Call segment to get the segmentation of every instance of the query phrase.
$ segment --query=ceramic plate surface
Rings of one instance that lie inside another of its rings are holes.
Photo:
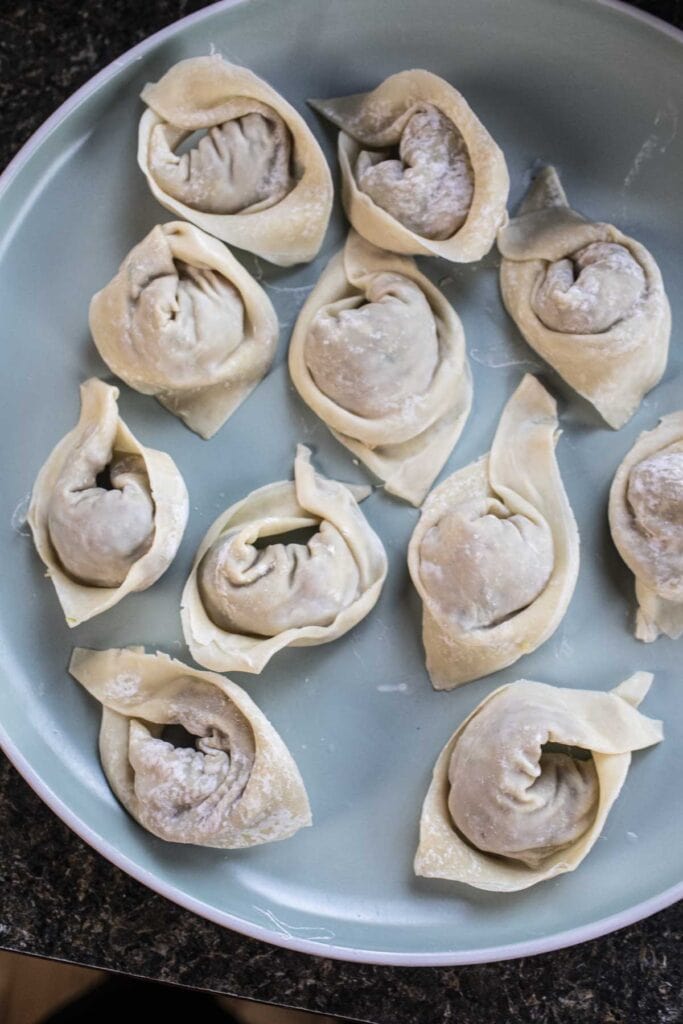
[[[344,0],[254,0],[211,7],[140,45],[85,86],[35,136],[5,175],[0,203],[0,298],[3,368],[0,419],[4,457],[0,503],[1,722],[3,747],[45,801],[96,849],[149,886],[214,921],[283,946],[342,958],[402,964],[446,964],[490,960],[557,948],[619,927],[673,902],[683,877],[683,701],[682,640],[643,645],[632,637],[633,579],[610,544],[606,518],[607,493],[614,471],[640,431],[683,404],[681,253],[683,134],[676,126],[683,99],[681,36],[622,8],[580,0]],[[156,222],[172,219],[152,198],[134,159],[141,87],[180,59],[213,51],[253,68],[303,112],[336,171],[335,134],[304,105],[308,97],[335,96],[372,88],[387,75],[412,66],[430,69],[459,87],[506,154],[515,206],[537,161],[556,163],[573,206],[596,219],[612,222],[647,245],[660,263],[673,305],[674,331],[667,375],[626,428],[612,433],[523,344],[500,304],[495,253],[475,267],[421,259],[420,265],[442,288],[463,319],[475,385],[473,415],[444,473],[461,467],[488,449],[503,404],[525,371],[538,372],[559,400],[562,429],[558,459],[582,535],[582,565],[577,589],[563,624],[544,646],[508,670],[449,693],[433,693],[423,666],[419,603],[408,578],[404,555],[418,512],[376,490],[363,509],[387,545],[390,575],[377,608],[353,633],[328,646],[285,650],[257,677],[235,674],[280,731],[301,768],[311,799],[316,825],[286,842],[237,853],[168,845],[143,832],[123,811],[109,791],[97,757],[98,707],[65,671],[73,645],[103,648],[143,643],[184,659],[178,600],[198,542],[217,513],[258,486],[290,476],[297,440],[313,446],[317,466],[329,475],[359,483],[369,479],[294,393],[286,369],[286,350],[297,311],[346,231],[339,203],[318,260],[286,271],[242,253],[246,267],[262,279],[280,315],[281,338],[274,370],[210,442],[201,441],[154,401],[122,386],[121,414],[143,443],[170,452],[187,479],[192,515],[177,559],[157,586],[70,632],[22,521],[34,478],[47,453],[78,419],[78,383],[93,374],[112,380],[88,337],[87,312],[90,296],[111,278],[123,256]],[[437,753],[464,716],[493,688],[522,676],[564,686],[608,689],[638,668],[657,676],[643,711],[665,721],[666,742],[634,756],[631,772],[599,842],[578,870],[519,894],[499,895],[412,876],[420,809]]]

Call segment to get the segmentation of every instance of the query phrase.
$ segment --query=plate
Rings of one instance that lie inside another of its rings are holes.
[[[363,509],[387,546],[391,572],[377,609],[349,635],[327,646],[282,651],[259,677],[235,674],[279,730],[300,766],[310,794],[316,826],[283,843],[235,853],[169,845],[145,833],[116,803],[102,774],[96,749],[99,709],[65,671],[72,645],[100,648],[141,643],[187,659],[179,622],[179,598],[198,542],[219,511],[256,487],[290,476],[296,441],[314,446],[316,465],[330,476],[361,483],[367,476],[295,395],[285,367],[288,336],[304,297],[344,238],[345,226],[338,204],[319,259],[285,271],[243,253],[246,267],[262,280],[276,306],[282,329],[275,368],[212,441],[202,442],[154,401],[122,387],[121,414],[143,443],[171,452],[188,483],[192,517],[172,568],[155,587],[70,632],[24,526],[27,498],[44,457],[78,418],[78,383],[93,374],[110,379],[88,336],[89,297],[111,278],[123,256],[157,222],[171,219],[152,198],[134,159],[140,88],[182,58],[217,51],[263,76],[304,114],[335,169],[334,133],[305,106],[306,99],[370,89],[388,74],[413,66],[431,69],[460,88],[507,155],[516,205],[536,161],[556,163],[573,205],[591,216],[613,222],[652,249],[662,268],[680,326],[683,134],[675,131],[683,98],[681,37],[661,24],[614,5],[554,0],[372,0],[323,5],[314,0],[219,3],[147,40],[93,79],[47,122],[4,175],[0,205],[0,290],[4,369],[0,426],[4,443],[0,551],[4,580],[0,605],[2,743],[10,758],[50,807],[98,851],[145,884],[189,909],[243,933],[298,950],[354,960],[415,965],[484,961],[544,951],[599,935],[665,906],[681,893],[683,842],[681,646],[663,638],[648,647],[632,638],[633,580],[610,544],[605,511],[610,478],[639,432],[682,404],[683,359],[675,331],[667,376],[620,432],[609,431],[524,345],[500,305],[495,253],[475,267],[420,260],[463,317],[475,385],[474,413],[444,472],[452,472],[488,449],[503,404],[525,371],[538,372],[559,400],[563,432],[557,454],[582,537],[582,572],[569,612],[551,640],[516,666],[451,693],[433,693],[423,667],[419,603],[406,574],[405,552],[418,512],[376,490]],[[637,669],[651,669],[657,677],[644,711],[665,721],[666,742],[636,755],[626,786],[596,847],[578,870],[519,894],[499,895],[412,876],[419,812],[436,755],[459,722],[492,688],[521,676],[566,686],[608,689]]]

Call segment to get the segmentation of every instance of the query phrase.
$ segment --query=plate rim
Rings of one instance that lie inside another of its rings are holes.
[[[10,762],[40,799],[75,833],[101,856],[149,889],[205,919],[251,938],[300,953],[347,962],[386,966],[445,967],[498,962],[556,951],[598,938],[635,923],[672,905],[683,897],[683,881],[627,909],[563,932],[515,943],[441,953],[404,952],[358,949],[283,934],[265,926],[253,923],[211,906],[181,891],[138,864],[93,830],[51,789],[10,737],[0,720],[0,746]],[[47,118],[17,152],[0,175],[0,200],[34,154],[60,124],[104,84],[162,42],[193,24],[200,22],[220,11],[247,5],[252,0],[219,0],[165,26],[120,55],[84,83]],[[683,31],[654,15],[619,0],[575,0],[576,6],[602,7],[647,25],[683,45]]]

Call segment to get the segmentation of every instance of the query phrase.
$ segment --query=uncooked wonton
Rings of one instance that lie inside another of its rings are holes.
[[[439,756],[422,810],[415,870],[417,875],[463,882],[477,888],[505,892],[521,890],[562,873],[574,870],[591,850],[624,783],[631,761],[631,752],[654,745],[662,740],[662,724],[641,714],[637,709],[652,683],[653,675],[640,671],[608,693],[555,687],[525,679],[503,686],[485,698],[454,733]]]
[[[613,540],[622,557],[635,576],[638,607],[635,636],[650,643],[662,633],[674,639],[683,634],[683,411],[665,415],[655,429],[642,433],[617,470],[611,487],[609,503],[609,520]]]
[[[508,402],[501,417],[490,453],[448,478],[428,496],[409,545],[408,562],[412,580],[423,602],[423,637],[429,674],[435,689],[449,689],[510,665],[542,644],[557,629],[573,593],[579,566],[579,536],[553,451],[559,433],[555,402],[536,379],[528,374]]]
[[[276,652],[288,646],[306,646],[330,642],[350,630],[370,612],[378,598],[388,569],[384,548],[357,505],[371,491],[330,480],[313,471],[308,448],[298,446],[293,480],[263,486],[232,506],[215,521],[201,543],[182,597],[182,622],[185,639],[196,662],[215,670],[259,673]],[[311,531],[307,539],[293,535],[302,530]]]
[[[309,101],[316,109],[341,129],[338,146],[345,210],[354,228],[372,244],[395,253],[437,255],[454,262],[473,262],[483,257],[492,247],[498,228],[505,223],[509,180],[503,154],[459,92],[442,78],[423,70],[408,70],[391,76],[373,91],[332,99]]]
[[[657,264],[646,248],[611,225],[589,221],[570,208],[554,167],[546,167],[537,175],[515,218],[499,232],[498,246],[503,258],[500,279],[503,302],[527,343],[553,367],[568,384],[591,403],[610,426],[617,430],[635,413],[644,395],[657,384],[666,367],[671,323],[670,309]]]
[[[98,351],[109,368],[132,388],[155,397],[200,436],[210,438],[262,379],[273,361],[279,332],[277,317],[268,296],[224,245],[192,225],[178,221],[158,225],[127,255],[114,278],[90,301],[90,328]]]
[[[320,147],[298,112],[274,89],[250,71],[215,55],[184,59],[168,70],[158,82],[146,84],[141,97],[148,107],[140,122],[138,141],[138,162],[155,197],[165,208],[220,239],[283,266],[311,260],[319,250],[329,220],[333,194],[330,172]]]
[[[129,593],[147,589],[165,572],[177,552],[188,518],[188,497],[184,482],[173,460],[167,454],[141,445],[118,416],[118,389],[93,378],[81,385],[81,414],[77,426],[59,442],[40,471],[34,485],[28,517],[37,550],[52,581],[69,626],[74,626],[112,607]]]
[[[102,706],[99,748],[103,768],[114,794],[140,825],[163,840],[218,848],[237,849],[285,839],[312,822],[305,787],[295,763],[279,735],[243,689],[222,676],[194,669],[161,653],[146,654],[143,647],[97,651],[75,648],[68,670]],[[181,727],[194,741],[194,746],[178,745],[168,727]]]
[[[461,321],[446,298],[416,267],[414,260],[379,250],[352,230],[342,251],[332,259],[301,310],[290,342],[289,363],[291,378],[304,401],[326,423],[336,438],[384,482],[386,490],[418,506],[449,456],[464,427],[472,403],[472,384]]]

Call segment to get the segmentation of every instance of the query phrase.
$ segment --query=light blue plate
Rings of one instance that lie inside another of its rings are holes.
[[[382,0],[254,0],[240,4],[220,3],[155,36],[91,80],[38,132],[4,176],[0,201],[0,317],[4,366],[0,419],[4,456],[0,510],[1,738],[5,750],[43,799],[97,850],[152,888],[214,921],[284,946],[342,958],[401,964],[458,964],[549,950],[607,932],[665,906],[682,891],[683,642],[637,643],[632,635],[633,580],[610,544],[605,511],[611,475],[639,432],[683,404],[683,361],[680,342],[683,132],[675,133],[683,96],[681,36],[620,6],[577,0]],[[363,507],[391,557],[389,579],[377,608],[354,632],[329,646],[285,651],[258,678],[237,675],[283,736],[301,768],[311,799],[316,825],[284,843],[236,853],[164,845],[131,821],[110,794],[97,757],[98,708],[65,671],[73,644],[98,648],[143,643],[186,659],[179,621],[179,596],[198,542],[218,512],[259,485],[290,476],[296,441],[314,445],[318,467],[344,481],[368,479],[293,392],[286,370],[287,337],[305,295],[345,235],[338,208],[320,256],[312,265],[282,271],[244,255],[246,267],[261,275],[280,315],[282,334],[275,369],[211,442],[200,441],[154,401],[122,387],[121,414],[143,442],[170,452],[186,477],[192,514],[178,558],[159,585],[70,632],[21,519],[35,475],[52,446],[78,419],[78,383],[93,373],[111,380],[89,339],[86,314],[91,295],[111,278],[124,254],[157,222],[170,219],[151,197],[134,160],[140,89],[178,60],[214,50],[262,75],[305,115],[335,168],[334,135],[305,105],[305,99],[368,90],[389,74],[410,67],[428,67],[460,88],[507,155],[516,204],[535,160],[557,164],[572,203],[588,215],[612,222],[647,245],[659,260],[675,310],[669,372],[629,425],[615,434],[538,362],[505,317],[499,297],[495,254],[476,267],[423,259],[421,266],[445,291],[464,321],[475,384],[474,413],[445,472],[461,467],[488,448],[501,408],[524,372],[539,370],[559,400],[564,431],[557,453],[582,536],[582,570],[570,611],[552,640],[513,668],[450,693],[432,693],[423,665],[419,603],[409,582],[404,552],[418,512],[377,491]],[[492,688],[521,676],[566,686],[608,689],[637,669],[650,669],[657,679],[643,710],[665,720],[666,742],[634,757],[630,775],[599,842],[578,871],[519,894],[502,896],[412,876],[419,812],[436,755],[459,722]]]

